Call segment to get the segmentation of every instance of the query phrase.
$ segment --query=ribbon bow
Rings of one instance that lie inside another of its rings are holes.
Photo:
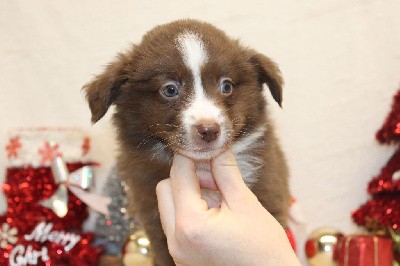
[[[108,215],[108,208],[107,208],[111,201],[111,197],[101,196],[94,193],[85,191],[92,187],[93,183],[93,171],[91,166],[85,166],[69,174],[66,164],[61,157],[57,157],[52,161],[51,168],[55,182],[60,184],[56,192],[49,198],[45,200],[41,200],[39,203],[43,206],[52,210],[58,217],[62,218],[68,213],[68,189],[73,193],[81,200],[94,210],[105,215]]]

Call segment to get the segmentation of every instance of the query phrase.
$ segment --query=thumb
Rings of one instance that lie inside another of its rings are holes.
[[[213,176],[224,201],[230,206],[238,203],[238,201],[242,201],[244,197],[247,197],[252,194],[244,182],[241,174],[236,160],[232,152],[230,150],[223,153],[215,158],[211,162],[211,168]]]

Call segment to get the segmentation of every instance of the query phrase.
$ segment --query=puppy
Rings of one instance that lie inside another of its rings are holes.
[[[116,106],[113,121],[116,127],[120,150],[117,162],[118,173],[128,184],[131,190],[128,196],[130,214],[140,221],[148,235],[154,252],[154,265],[175,265],[168,252],[166,238],[161,227],[155,189],[158,182],[169,177],[172,158],[174,153],[182,154],[195,160],[201,168],[207,167],[209,160],[231,147],[235,155],[244,180],[266,209],[286,228],[289,202],[288,172],[285,160],[274,133],[274,129],[268,116],[266,99],[263,94],[263,84],[267,85],[275,101],[281,106],[283,81],[277,65],[266,56],[244,46],[210,24],[193,20],[181,20],[156,27],[145,35],[140,44],[132,46],[128,52],[119,54],[115,60],[108,65],[103,73],[97,76],[84,87],[91,111],[93,123],[97,122],[107,111],[111,104]]]

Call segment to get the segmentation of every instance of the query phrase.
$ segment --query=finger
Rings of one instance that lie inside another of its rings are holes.
[[[201,189],[218,190],[217,186],[211,172],[210,171],[202,170],[198,170],[197,169],[196,174],[199,180],[200,186]]]
[[[230,206],[232,203],[234,204],[244,196],[249,195],[250,191],[244,182],[235,158],[231,151],[226,151],[212,160],[211,163],[212,174],[224,201]]]
[[[175,208],[173,200],[171,185],[171,181],[169,178],[159,182],[157,185],[156,190],[158,205],[162,227],[167,237],[174,235],[175,227]]]
[[[178,216],[182,214],[188,215],[188,212],[202,210],[207,210],[207,204],[201,198],[200,188],[198,179],[195,173],[195,166],[193,161],[186,157],[181,155],[176,154],[174,157],[173,162],[171,169],[171,181],[172,193],[174,201],[176,214]]]

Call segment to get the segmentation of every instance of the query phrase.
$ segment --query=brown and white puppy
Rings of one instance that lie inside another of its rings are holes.
[[[220,30],[209,24],[193,20],[181,20],[154,28],[145,35],[140,44],[132,46],[131,50],[118,56],[115,61],[109,64],[103,73],[97,76],[84,87],[92,114],[92,123],[98,121],[113,103],[116,107],[113,120],[117,130],[120,151],[117,163],[119,175],[127,182],[131,190],[129,194],[130,214],[140,220],[149,236],[155,255],[154,261],[156,265],[173,265],[159,219],[155,187],[159,181],[169,177],[172,158],[174,153],[180,153],[198,162],[199,167],[207,167],[207,161],[229,148],[234,152],[244,180],[263,205],[283,226],[287,225],[289,200],[288,181],[288,172],[284,157],[274,134],[274,130],[268,116],[266,100],[263,94],[263,84],[267,84],[273,97],[280,105],[282,97],[282,77],[276,64],[267,57],[241,45]]]

